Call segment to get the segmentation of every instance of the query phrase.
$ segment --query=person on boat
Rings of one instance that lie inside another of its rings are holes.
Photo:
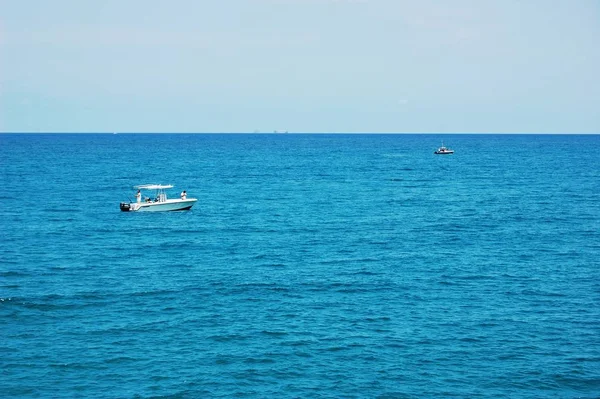
[[[181,199],[184,200],[187,198],[187,194],[185,190],[183,191],[182,191],[181,195]]]
[[[136,194],[136,201],[137,203],[141,203],[141,192],[139,189]]]

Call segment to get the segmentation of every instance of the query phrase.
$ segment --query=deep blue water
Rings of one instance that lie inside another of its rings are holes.
[[[188,398],[227,397],[278,398],[599,398],[600,388],[600,136],[539,135],[0,135],[0,397]],[[173,196],[184,190],[200,200],[191,211],[170,213],[120,213],[119,202],[134,197],[133,185],[146,183],[174,184]],[[451,156],[432,155],[442,141],[457,152]]]

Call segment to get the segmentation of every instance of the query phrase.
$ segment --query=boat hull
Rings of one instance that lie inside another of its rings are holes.
[[[191,209],[194,204],[196,203],[197,199],[189,198],[191,199],[179,200],[169,200],[162,202],[154,202],[132,203],[121,203],[120,206],[121,211],[126,212],[154,212],[177,211],[182,211]]]

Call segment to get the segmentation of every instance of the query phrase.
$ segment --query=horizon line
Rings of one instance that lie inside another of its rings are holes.
[[[366,131],[362,132],[345,132],[341,131],[331,132],[300,132],[278,131],[268,132],[254,131],[242,132],[244,131],[226,132],[186,132],[150,131],[146,132],[142,131],[87,131],[83,132],[69,131],[16,131],[12,132],[6,131],[0,131],[0,134],[105,134],[109,135],[128,134],[236,134],[259,135],[313,134],[315,135],[338,134],[343,134],[366,135],[370,134],[389,135],[400,135],[404,134],[423,135],[513,135],[598,135],[600,132],[370,132]]]

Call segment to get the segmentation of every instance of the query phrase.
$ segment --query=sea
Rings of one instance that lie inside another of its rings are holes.
[[[0,143],[0,398],[600,398],[600,135],[382,134],[1,134]],[[156,213],[120,212],[119,202],[135,200],[135,184],[174,184],[168,195],[177,198],[182,190],[199,202],[189,211]],[[433,155],[442,143],[456,152],[452,155]]]

